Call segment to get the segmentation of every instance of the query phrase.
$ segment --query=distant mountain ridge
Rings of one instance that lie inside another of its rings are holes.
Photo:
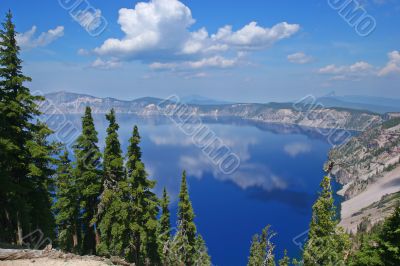
[[[342,96],[330,95],[317,98],[317,102],[327,107],[339,107],[355,109],[362,110],[367,110],[378,113],[382,114],[390,112],[400,112],[400,99],[392,99],[381,97],[362,96],[354,95]]]
[[[232,104],[232,102],[220,100],[217,100],[206,97],[201,96],[197,95],[189,95],[191,96],[186,96],[181,98],[181,101],[187,104],[202,105],[215,105]]]
[[[383,116],[369,111],[355,110],[344,108],[328,107],[330,108],[313,108],[307,105],[296,105],[292,103],[269,103],[265,104],[255,103],[233,103],[231,104],[215,104],[211,105],[191,104],[187,104],[186,113],[203,117],[212,117],[216,118],[231,117],[260,122],[271,123],[291,124],[295,125],[318,128],[333,128],[353,130],[359,131],[379,124],[384,120]],[[172,108],[176,108],[177,104],[171,101],[166,101],[158,98],[148,97],[131,100],[120,100],[113,98],[101,98],[88,95],[65,92],[58,92],[44,95],[48,101],[41,109],[46,113],[53,112],[67,114],[83,114],[86,106],[90,106],[94,114],[105,114],[113,107],[117,113],[128,114],[134,114],[140,116],[154,116],[161,115]],[[54,106],[56,110],[53,108],[48,108],[48,104]]]

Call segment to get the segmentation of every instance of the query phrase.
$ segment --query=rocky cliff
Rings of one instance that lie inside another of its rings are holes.
[[[343,129],[359,131],[372,127],[382,122],[383,116],[366,111],[361,111],[339,108],[324,108],[320,106],[302,105],[297,105],[290,103],[270,103],[266,104],[244,103],[238,104],[204,105],[186,105],[183,109],[185,113],[204,117],[232,117],[261,122],[290,124],[308,127],[320,128]],[[93,113],[102,114],[107,112],[113,107],[117,113],[132,114],[143,116],[153,116],[162,114],[181,105],[180,103],[153,98],[142,98],[130,101],[124,101],[111,98],[99,98],[87,95],[62,92],[44,95],[48,99],[42,106],[43,112],[48,113],[79,114],[83,114],[86,106],[91,106]]]
[[[398,114],[391,114],[388,120],[381,125],[375,127],[367,130],[352,139],[347,143],[330,151],[330,159],[335,165],[331,173],[336,177],[337,181],[343,185],[343,189],[338,193],[344,196],[341,211],[342,224],[347,230],[356,231],[361,222],[365,223],[367,219],[371,225],[381,220],[389,214],[392,207],[396,205],[399,197],[393,197],[393,194],[400,191],[400,119]]]

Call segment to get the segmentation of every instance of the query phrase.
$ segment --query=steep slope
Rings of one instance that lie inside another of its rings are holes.
[[[385,122],[381,125],[365,131],[360,135],[354,138],[346,144],[332,150],[330,154],[330,160],[335,163],[332,173],[336,178],[344,187],[339,193],[345,197],[341,207],[341,212],[342,224],[347,230],[356,231],[358,226],[364,219],[368,218],[374,223],[384,218],[388,210],[376,208],[376,204],[382,201],[388,201],[388,196],[399,191],[400,191],[400,120],[397,114],[391,114],[389,120]],[[396,205],[389,200],[389,205]],[[396,196],[393,201],[397,200]]]

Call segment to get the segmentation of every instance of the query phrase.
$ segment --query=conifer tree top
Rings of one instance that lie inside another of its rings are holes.
[[[196,231],[196,227],[194,223],[195,214],[191,203],[187,186],[186,173],[186,171],[183,171],[182,176],[181,187],[179,197],[179,201],[180,199],[178,206],[179,207],[178,218],[183,228],[188,234],[192,234],[194,238]]]
[[[23,82],[31,81],[31,78],[26,76],[22,74],[22,61],[19,57],[20,48],[17,43],[16,39],[16,35],[15,26],[12,20],[13,18],[11,11],[9,10],[6,15],[6,19],[2,24],[2,29],[0,29],[0,86],[3,87],[4,92],[13,93],[14,98],[19,93],[29,93],[29,89],[28,89],[23,86]],[[40,100],[42,97],[34,97],[30,95],[31,99]]]

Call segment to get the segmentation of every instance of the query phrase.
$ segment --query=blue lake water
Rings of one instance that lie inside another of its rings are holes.
[[[324,174],[323,169],[330,146],[323,135],[317,130],[288,126],[249,123],[232,120],[216,121],[210,120],[205,123],[241,161],[239,168],[233,174],[223,174],[193,142],[190,136],[185,135],[178,127],[166,118],[140,118],[130,115],[118,115],[118,121],[120,125],[119,136],[125,153],[134,124],[138,124],[142,139],[141,145],[144,163],[151,178],[157,180],[156,192],[159,196],[165,185],[172,199],[171,208],[174,226],[182,170],[187,170],[190,195],[196,215],[197,228],[206,241],[214,265],[240,266],[246,264],[250,246],[252,235],[260,232],[268,223],[277,234],[273,239],[276,246],[276,258],[280,259],[285,248],[291,257],[299,256],[301,251],[294,242],[302,239],[301,234],[307,230],[311,216],[311,207],[318,195],[319,184]],[[103,149],[107,123],[104,116],[95,115],[96,128],[99,133],[100,145]],[[80,116],[68,116],[67,119],[80,129]]]

